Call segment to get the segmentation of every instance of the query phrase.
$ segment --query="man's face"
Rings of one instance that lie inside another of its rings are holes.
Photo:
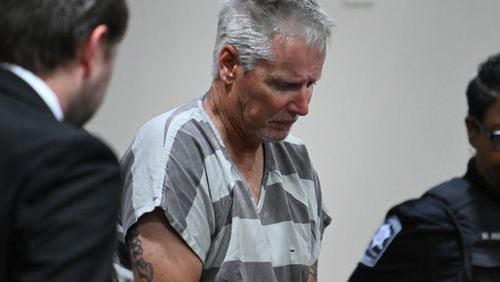
[[[476,148],[476,165],[482,176],[492,185],[500,190],[500,152],[495,149],[492,143],[489,132],[496,130],[500,130],[500,99],[497,98],[496,102],[488,109],[484,117],[483,124],[487,130],[478,130],[476,135],[471,136],[469,132],[471,144]]]
[[[113,68],[116,55],[116,47],[115,47],[108,51],[103,48],[100,49],[96,57],[94,68],[91,75],[83,82],[83,86],[80,92],[73,96],[69,103],[69,107],[65,114],[65,120],[66,120],[78,126],[84,125],[93,115],[98,108],[102,101],[106,90],[112,75]]]
[[[241,125],[247,136],[254,138],[259,142],[276,142],[284,139],[288,135],[293,124],[300,116],[305,116],[308,112],[308,107],[315,82],[320,78],[325,57],[318,49],[307,46],[303,40],[286,40],[274,39],[273,44],[273,53],[274,57],[272,61],[262,61],[256,64],[253,69],[236,80],[235,85],[238,92],[238,108]]]

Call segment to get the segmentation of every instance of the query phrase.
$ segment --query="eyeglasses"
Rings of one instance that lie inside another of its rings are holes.
[[[483,130],[488,134],[490,139],[492,143],[492,145],[495,150],[500,152],[500,130],[491,130],[489,129],[478,120],[476,118],[476,122],[481,131],[483,131]]]

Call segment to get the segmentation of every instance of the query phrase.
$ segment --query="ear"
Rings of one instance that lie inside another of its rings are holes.
[[[222,49],[219,55],[219,76],[220,80],[228,84],[232,83],[236,75],[236,69],[239,64],[238,51],[231,45],[225,44]]]
[[[466,125],[469,142],[475,149],[477,141],[477,140],[480,133],[480,128],[478,127],[477,120],[475,117],[468,115],[465,119],[465,123]]]
[[[90,77],[96,66],[97,59],[100,59],[99,56],[105,56],[106,49],[106,42],[105,42],[108,31],[107,26],[103,25],[99,25],[95,27],[87,39],[81,46],[80,55],[79,59],[84,71],[84,77]]]

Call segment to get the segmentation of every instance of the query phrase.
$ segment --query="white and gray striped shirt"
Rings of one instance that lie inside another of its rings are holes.
[[[122,160],[125,181],[122,205],[121,224],[126,232],[144,214],[158,207],[164,210],[166,217],[171,225],[203,262],[203,272],[201,281],[307,281],[309,267],[318,259],[323,231],[331,221],[323,206],[319,182],[304,145],[299,139],[289,136],[281,142],[265,144],[265,172],[259,201],[255,204],[247,187],[234,164],[229,159],[220,135],[202,105],[203,97],[151,119],[141,129]]]

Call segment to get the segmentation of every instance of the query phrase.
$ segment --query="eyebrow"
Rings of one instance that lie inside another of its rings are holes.
[[[300,84],[304,83],[304,80],[296,79],[290,79],[269,75],[265,80],[266,82],[274,84],[292,84],[290,85]],[[308,85],[310,82],[314,83],[318,80],[310,80],[312,81],[307,81]]]

